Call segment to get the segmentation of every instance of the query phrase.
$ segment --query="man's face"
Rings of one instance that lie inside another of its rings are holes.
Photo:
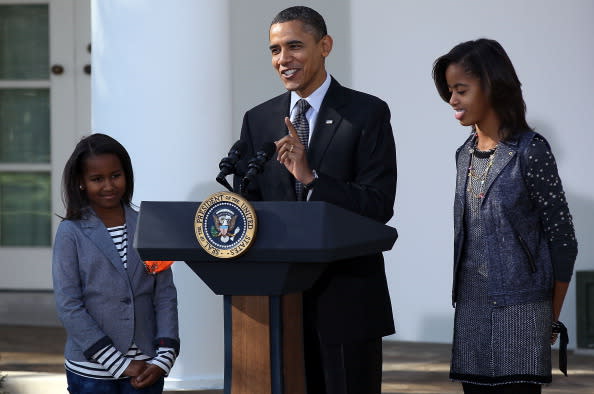
[[[285,87],[288,91],[294,91],[301,97],[307,97],[323,83],[326,77],[324,61],[332,49],[332,38],[327,35],[318,41],[312,33],[305,30],[302,21],[290,21],[272,25],[269,32],[270,49],[272,57],[272,63]]]

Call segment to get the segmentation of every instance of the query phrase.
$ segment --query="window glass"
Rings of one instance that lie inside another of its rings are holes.
[[[50,175],[46,173],[16,173],[6,172],[0,174],[0,246],[50,246],[51,220],[51,194]]]
[[[17,80],[39,80],[49,79],[49,42],[48,5],[0,5],[0,79]]]
[[[50,163],[50,116],[49,89],[1,89],[0,94],[0,163]]]

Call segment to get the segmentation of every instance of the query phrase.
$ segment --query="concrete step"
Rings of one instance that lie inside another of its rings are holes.
[[[34,372],[7,371],[2,373],[5,377],[0,393],[5,392],[9,394],[67,394],[66,383],[66,379],[64,374],[58,374]]]

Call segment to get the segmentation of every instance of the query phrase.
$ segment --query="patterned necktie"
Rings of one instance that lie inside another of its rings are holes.
[[[311,106],[305,99],[300,99],[297,103],[297,112],[293,122],[292,122],[297,132],[300,141],[305,149],[305,153],[307,153],[309,136],[309,125],[305,114]],[[302,201],[304,198],[304,188],[302,183],[296,180],[295,183],[295,188],[297,200]]]

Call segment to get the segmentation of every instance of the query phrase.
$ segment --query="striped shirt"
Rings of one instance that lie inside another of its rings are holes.
[[[124,225],[120,226],[113,227],[107,228],[107,229],[122,260],[125,269],[127,266],[127,227],[125,223]]]
[[[126,354],[122,354],[112,345],[106,346],[93,355],[92,358],[96,362],[83,362],[70,360],[66,360],[65,365],[66,369],[78,375],[99,379],[117,379],[126,377],[123,373],[132,360],[139,360],[156,365],[165,371],[165,375],[168,375],[176,359],[175,349],[162,347],[158,348],[156,357],[152,358],[144,354],[133,344]]]
[[[132,360],[139,360],[156,365],[165,371],[165,375],[168,375],[176,359],[176,354],[174,348],[164,347],[157,348],[157,355],[153,358],[146,355],[133,343],[126,354],[121,353],[112,345],[108,345],[100,350],[92,356],[92,361],[87,361],[83,362],[70,360],[65,360],[65,368],[69,371],[82,376],[98,379],[114,379],[125,378],[124,372]],[[125,224],[121,226],[111,227],[107,229],[122,260],[125,269],[127,269],[127,226]]]

